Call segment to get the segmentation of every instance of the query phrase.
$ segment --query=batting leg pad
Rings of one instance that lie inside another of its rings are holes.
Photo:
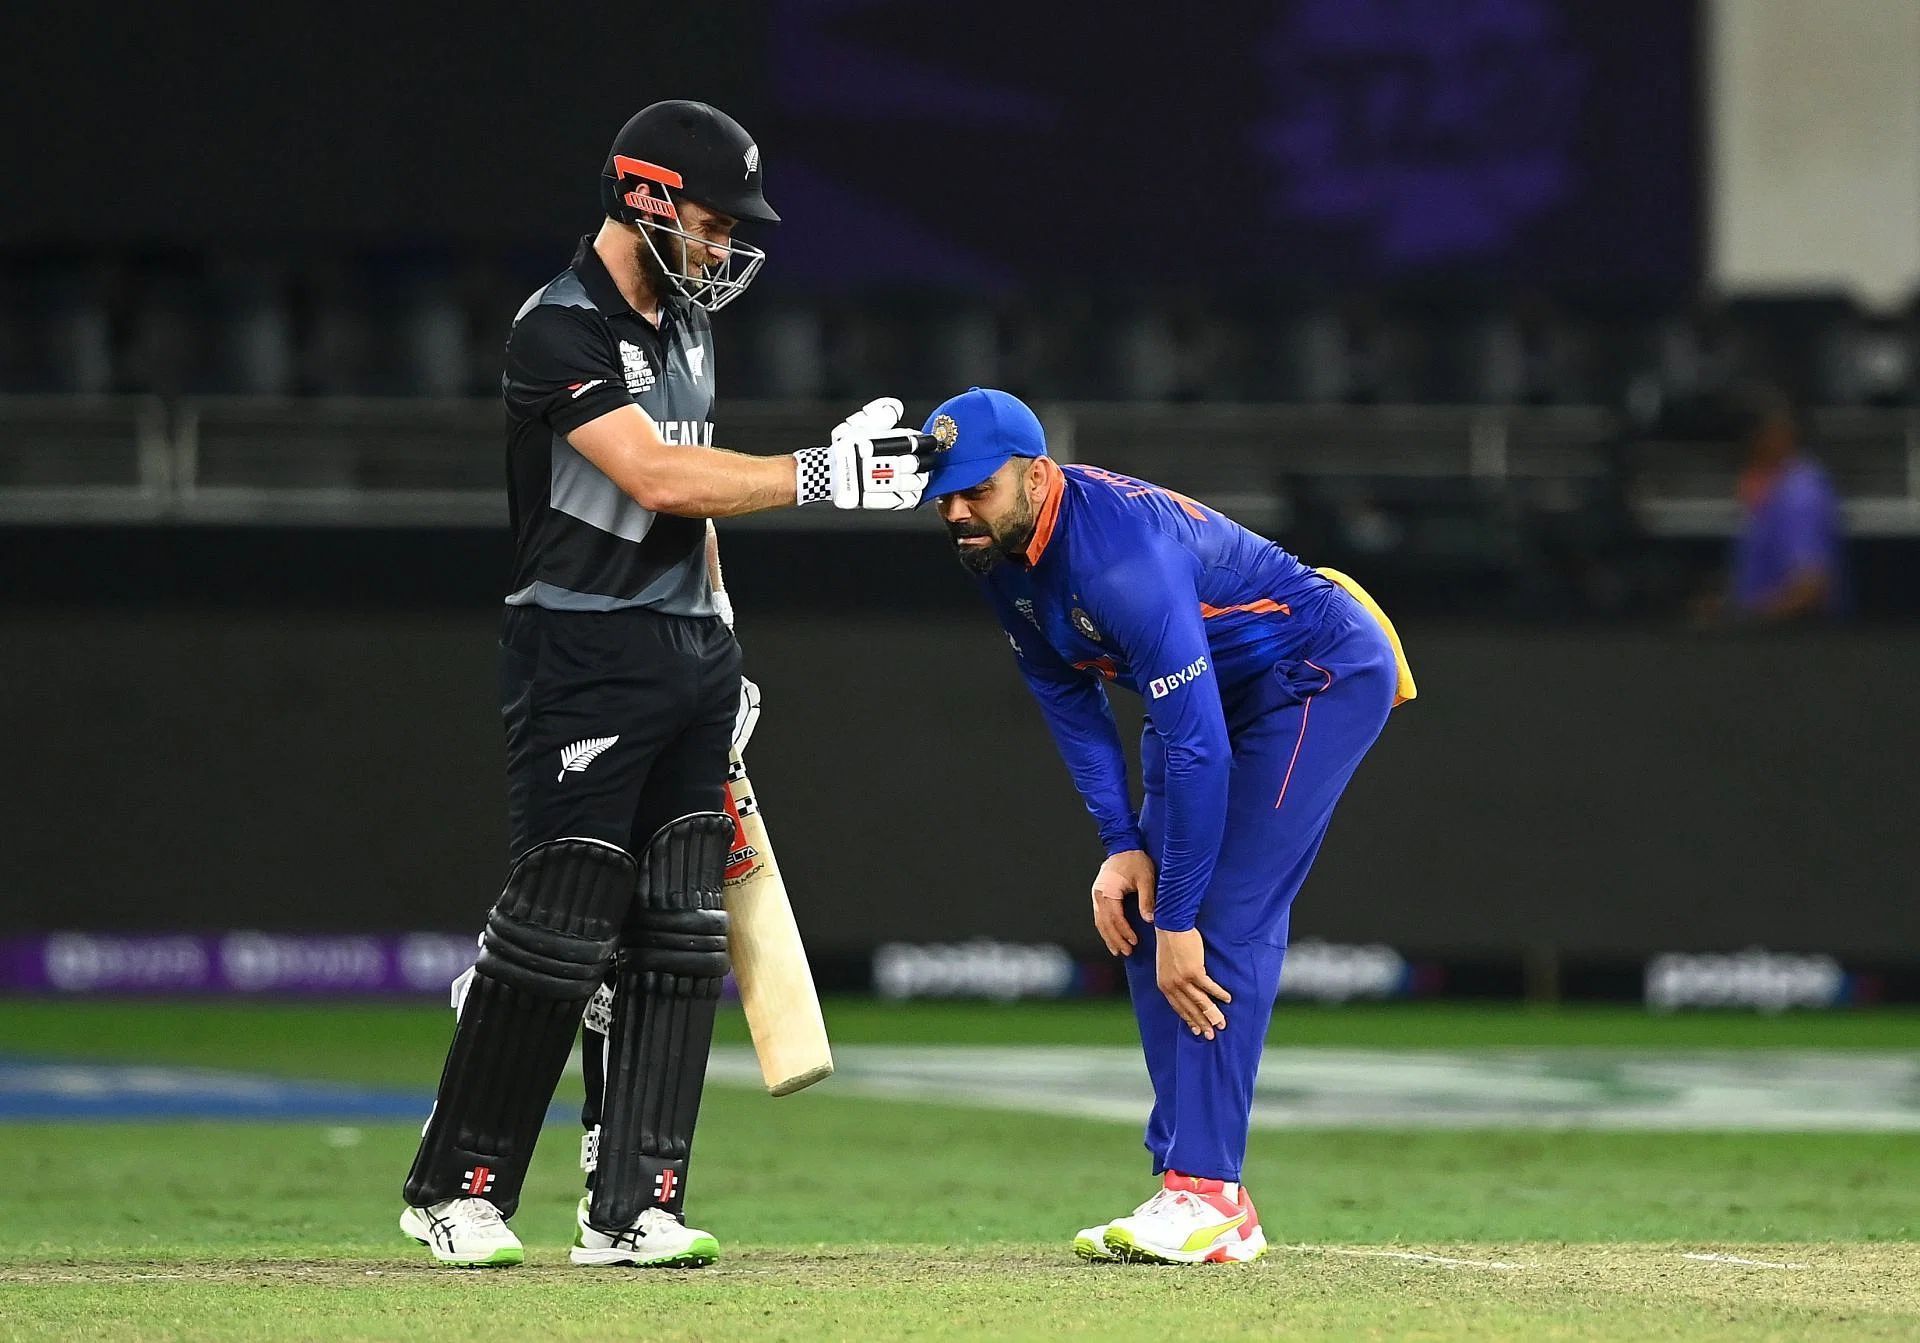
[[[525,1171],[586,1005],[613,961],[623,921],[631,909],[637,868],[630,854],[612,845],[588,839],[562,839],[535,847],[514,864],[504,891],[489,915],[473,980],[460,1012],[435,1103],[404,1190],[407,1203],[418,1207],[461,1196],[486,1197],[507,1217],[517,1208]]]
[[[608,1039],[597,1168],[593,1175],[589,1221],[612,1231],[629,1226],[647,1206],[659,1206],[678,1216],[683,1208],[686,1174],[721,986],[729,966],[722,878],[734,824],[724,813],[697,813],[671,823],[652,839],[642,859],[639,895],[615,964],[613,1014]]]

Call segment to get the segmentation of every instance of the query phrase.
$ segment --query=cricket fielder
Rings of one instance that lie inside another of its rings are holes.
[[[1055,464],[1034,413],[1008,393],[975,388],[940,405],[924,427],[940,444],[928,485],[962,563],[979,577],[1109,854],[1091,887],[1094,924],[1107,948],[1124,959],[1155,1099],[1144,1137],[1163,1187],[1131,1214],[1080,1232],[1074,1247],[1083,1258],[1184,1264],[1254,1260],[1267,1244],[1242,1179],[1254,1085],[1288,941],[1290,907],[1321,844],[1338,797],[1395,706],[1415,692],[1393,628],[1367,595],[1343,575],[1309,568],[1283,549],[1196,501],[1150,483],[1090,466]],[[1104,687],[1114,682],[1144,698],[1143,803],[1131,807],[1125,761]]]

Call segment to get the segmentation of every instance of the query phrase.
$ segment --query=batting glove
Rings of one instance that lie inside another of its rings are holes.
[[[837,443],[850,439],[863,438],[885,433],[897,427],[904,410],[903,403],[896,398],[884,397],[871,401],[839,423],[831,432],[828,442]]]
[[[800,505],[830,503],[841,509],[902,510],[918,506],[926,487],[933,441],[926,435],[904,429],[879,434],[846,438],[823,447],[805,449],[796,454],[796,493]]]

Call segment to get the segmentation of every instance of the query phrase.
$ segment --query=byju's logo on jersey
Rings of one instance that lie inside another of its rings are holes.
[[[656,381],[656,375],[643,351],[629,342],[621,341],[619,347],[627,389],[630,394],[637,395],[652,390]]]
[[[1201,676],[1208,670],[1208,660],[1204,656],[1197,659],[1187,667],[1162,678],[1154,678],[1149,684],[1150,697],[1154,699],[1162,698]]]

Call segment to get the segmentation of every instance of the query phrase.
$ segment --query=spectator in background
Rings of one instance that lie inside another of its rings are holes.
[[[1712,615],[1738,623],[1782,624],[1838,616],[1845,608],[1844,535],[1838,496],[1824,468],[1801,448],[1793,409],[1783,394],[1772,388],[1753,388],[1741,394],[1737,417],[1747,456],[1737,486],[1744,517],[1734,545],[1727,596],[1712,603]]]

